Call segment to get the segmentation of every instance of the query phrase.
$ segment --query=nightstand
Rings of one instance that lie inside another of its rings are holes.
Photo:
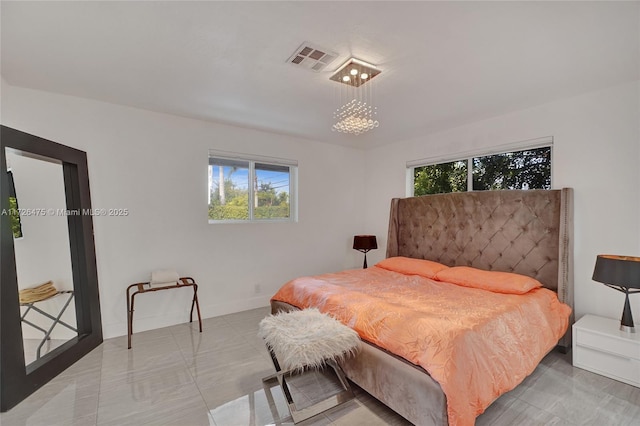
[[[623,382],[640,388],[640,333],[629,334],[619,331],[620,321],[600,317],[592,315],[585,315],[573,325],[573,365],[580,368]]]

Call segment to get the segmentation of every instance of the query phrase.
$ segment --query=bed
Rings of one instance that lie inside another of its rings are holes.
[[[572,240],[572,189],[566,188],[561,190],[495,191],[443,194],[392,200],[387,243],[386,260],[398,258],[425,259],[451,267],[472,267],[482,270],[515,273],[538,280],[548,290],[536,289],[529,293],[554,293],[554,303],[573,308]],[[383,348],[379,340],[363,338],[364,344],[358,355],[343,362],[342,366],[348,378],[412,423],[422,425],[473,424],[473,418],[461,416],[449,406],[454,400],[449,384],[433,379],[441,376],[434,369],[431,374],[407,353],[400,355]],[[550,345],[546,344],[527,371],[530,373],[543,356],[557,344],[560,350],[568,350],[571,340],[570,331],[573,318],[567,307],[562,328],[566,333],[556,334]],[[302,279],[306,289],[314,286],[308,283],[318,282],[323,289],[316,298],[322,309],[333,288],[334,275],[327,275]],[[271,301],[273,312],[310,307],[307,303],[312,297],[303,302],[281,296],[285,288],[294,284],[287,283]],[[343,272],[350,277],[358,276],[370,283],[381,282],[387,274],[378,266],[365,271]],[[445,288],[455,288],[456,296],[463,300],[468,289],[450,284],[431,282],[434,286],[433,294],[446,292]],[[410,276],[399,280],[414,283],[423,283],[426,278]],[[360,297],[334,296],[331,303],[341,300]],[[344,306],[334,306],[334,312],[348,309]],[[368,293],[367,287],[361,287],[358,294]],[[434,298],[433,306],[444,303]],[[449,402],[443,388],[449,392]],[[298,289],[290,294],[304,292]],[[455,395],[456,401],[462,397]]]

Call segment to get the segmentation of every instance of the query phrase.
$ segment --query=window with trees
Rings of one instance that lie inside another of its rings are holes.
[[[269,221],[289,221],[296,220],[295,197],[295,184],[297,168],[297,162],[289,160],[253,156],[233,155],[229,154],[225,156],[210,153],[209,160],[209,223],[228,222]]]
[[[473,155],[463,159],[422,165],[412,165],[408,164],[411,175],[411,195],[418,196],[422,195],[477,190],[539,189],[551,189],[551,145],[486,155]]]
[[[7,170],[9,185],[9,213],[12,230],[14,238],[21,238],[23,237],[21,221],[16,193],[15,185],[12,170]]]

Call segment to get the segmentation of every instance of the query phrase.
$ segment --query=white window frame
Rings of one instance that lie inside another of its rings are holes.
[[[459,161],[463,161],[467,163],[467,192],[473,191],[473,158],[507,153],[512,152],[542,148],[550,148],[551,154],[551,175],[550,177],[551,187],[553,187],[553,136],[539,138],[513,143],[498,145],[489,149],[469,151],[445,156],[439,156],[408,161],[406,163],[406,196],[410,197],[414,196],[415,182],[414,183],[415,172],[415,168],[426,166]]]
[[[247,154],[216,150],[209,150],[208,157],[208,168],[210,165],[210,159],[215,158],[227,160],[245,161],[249,163],[248,188],[248,194],[249,200],[248,205],[249,213],[249,219],[245,220],[237,219],[226,219],[220,220],[208,219],[208,224],[232,224],[294,222],[298,222],[298,196],[297,192],[298,182],[298,164],[297,160],[286,159],[282,158]],[[289,167],[289,207],[290,209],[288,218],[270,218],[260,219],[254,218],[254,208],[253,204],[254,190],[253,185],[255,174],[255,165],[256,163]],[[211,190],[211,186],[209,181],[207,185],[209,193]]]

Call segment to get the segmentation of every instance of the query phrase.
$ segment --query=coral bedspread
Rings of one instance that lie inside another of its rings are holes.
[[[435,281],[415,275],[406,275],[376,267],[362,270],[349,270],[337,273],[294,279],[283,286],[272,298],[301,308],[316,307],[323,312],[328,313],[357,331],[362,339],[372,343],[424,368],[440,385],[447,398],[448,424],[461,426],[474,424],[476,416],[480,414],[499,396],[515,387],[532,372],[540,361],[557,343],[568,327],[569,307],[559,302],[555,292],[540,287],[523,295],[502,294]]]

